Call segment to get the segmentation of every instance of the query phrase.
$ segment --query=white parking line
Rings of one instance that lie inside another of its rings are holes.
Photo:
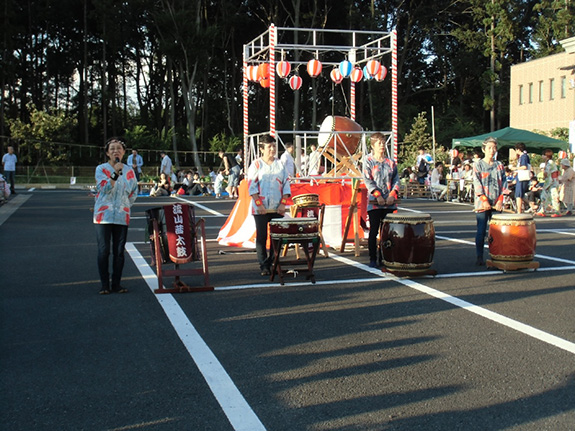
[[[179,196],[176,196],[176,199],[186,203],[191,204],[205,211],[217,216],[225,216],[225,215],[217,211],[211,209],[197,202],[188,200]]]
[[[563,339],[528,325],[465,301],[435,289],[429,287],[410,279],[404,279],[391,276],[399,283],[441,300],[486,318],[500,324],[516,330],[524,334],[560,348],[569,352],[575,355],[575,343]],[[339,256],[331,252],[329,257],[344,263],[358,267],[364,267],[365,265],[360,264],[350,259]],[[386,273],[380,273],[382,277],[391,277]]]
[[[247,402],[217,358],[206,344],[187,317],[177,302],[171,294],[160,294],[155,296],[187,350],[197,366],[235,431],[257,431],[266,429]],[[152,291],[157,287],[157,276],[132,243],[126,243],[126,249],[146,282]]]
[[[546,255],[536,254],[533,256],[536,258],[549,260],[557,262],[564,263],[572,265],[575,265],[575,261]],[[436,235],[436,239],[440,239],[463,244],[471,245],[475,245],[475,243],[471,241],[464,240],[453,238]],[[487,243],[483,248],[488,248]]]

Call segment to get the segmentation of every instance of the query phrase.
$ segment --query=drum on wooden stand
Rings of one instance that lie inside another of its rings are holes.
[[[429,214],[393,213],[385,216],[380,233],[380,247],[383,258],[384,270],[399,275],[435,275],[436,271],[431,269],[435,247],[435,232],[432,218]]]
[[[280,283],[284,285],[284,276],[289,270],[282,269],[282,265],[299,266],[307,267],[302,271],[293,271],[294,275],[300,272],[306,274],[306,278],[315,284],[315,276],[313,272],[313,267],[319,244],[318,219],[305,217],[291,218],[286,217],[273,219],[269,222],[270,237],[272,241],[275,253],[270,279],[271,282],[277,274],[280,279]],[[281,261],[281,248],[290,243],[302,245],[306,257],[305,262],[297,260],[293,261]]]
[[[488,266],[494,266],[500,269],[511,269],[536,268],[539,266],[537,262],[532,262],[535,255],[536,241],[536,227],[532,215],[528,214],[494,214],[489,223],[489,232],[488,236],[489,250],[491,261],[487,262]]]
[[[301,217],[297,218],[290,218],[286,217],[284,218],[280,218],[272,219],[269,224],[270,236],[273,239],[299,240],[306,239],[310,239],[318,237],[318,219],[314,218]]]
[[[348,154],[353,155],[357,149],[361,138],[361,133],[363,129],[359,124],[349,118],[340,116],[328,116],[321,124],[318,137],[318,147],[322,148],[327,146],[332,148],[339,154],[344,155]]]

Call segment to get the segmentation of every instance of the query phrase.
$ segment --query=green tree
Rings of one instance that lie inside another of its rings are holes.
[[[575,2],[567,0],[542,0],[533,5],[534,18],[531,49],[532,56],[536,58],[542,57],[563,51],[559,41],[575,35]]]
[[[56,110],[49,111],[41,111],[35,108],[32,104],[29,108],[30,114],[30,119],[27,123],[19,119],[13,120],[8,120],[12,138],[18,142],[18,152],[23,163],[32,163],[36,162],[37,165],[45,162],[58,165],[66,165],[70,161],[68,152],[65,144],[72,142],[72,136],[77,125],[76,120]]]
[[[426,113],[425,111],[418,114],[413,120],[410,131],[404,136],[403,142],[400,143],[398,151],[398,159],[401,170],[408,166],[414,166],[417,158],[419,148],[423,147],[430,152],[433,144],[431,133],[430,135],[429,130],[430,128],[426,117]]]

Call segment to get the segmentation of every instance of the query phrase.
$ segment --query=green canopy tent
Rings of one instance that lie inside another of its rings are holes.
[[[548,148],[555,151],[563,150],[567,151],[569,148],[569,143],[532,132],[520,129],[516,129],[508,127],[493,132],[466,138],[456,138],[452,139],[452,148],[461,147],[481,147],[484,140],[488,137],[493,137],[498,139],[498,149],[509,148],[513,148],[516,143],[523,142],[528,152],[535,153]]]

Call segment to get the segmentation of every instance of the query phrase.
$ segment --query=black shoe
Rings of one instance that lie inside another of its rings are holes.
[[[476,265],[478,266],[482,266],[484,265],[484,261],[482,257],[477,257],[476,261]]]
[[[120,286],[117,287],[113,287],[112,290],[113,293],[127,293],[128,291],[129,290]]]
[[[111,293],[109,289],[106,288],[102,288],[99,292],[100,295],[107,295]]]
[[[266,268],[265,268],[263,269],[262,269],[260,274],[263,276],[267,276],[271,275],[271,273],[270,269]]]
[[[377,262],[375,260],[371,260],[369,264],[369,267],[374,268],[378,268]]]

